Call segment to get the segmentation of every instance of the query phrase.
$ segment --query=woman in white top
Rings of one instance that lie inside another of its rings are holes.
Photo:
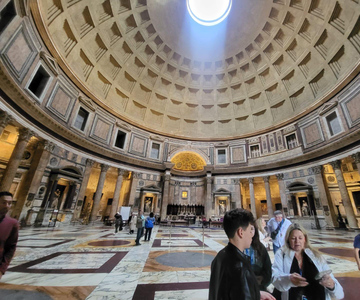
[[[269,245],[271,241],[271,239],[269,236],[268,232],[265,230],[266,224],[265,220],[261,217],[256,220],[256,224],[259,232],[259,237],[260,241],[265,247],[265,248],[269,249]]]
[[[280,291],[282,300],[299,300],[297,299],[317,300],[344,299],[344,294],[343,289],[332,273],[326,261],[318,251],[312,247],[309,241],[307,233],[301,225],[295,223],[289,226],[286,234],[284,246],[276,252],[275,259],[272,269],[273,280],[273,285]]]

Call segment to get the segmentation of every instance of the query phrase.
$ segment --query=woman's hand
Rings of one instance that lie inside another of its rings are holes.
[[[290,276],[290,280],[295,286],[300,287],[304,287],[308,285],[309,284],[306,280],[306,278],[302,277],[300,274],[296,273],[292,273]]]
[[[275,298],[269,293],[264,291],[260,291],[260,300],[276,300],[276,298]]]
[[[335,283],[330,275],[324,275],[320,281],[319,282],[320,284],[329,289],[332,290],[335,288]]]

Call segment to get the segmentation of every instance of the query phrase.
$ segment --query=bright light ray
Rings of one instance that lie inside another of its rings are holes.
[[[231,9],[232,4],[232,0],[187,0],[187,8],[192,18],[197,22],[202,25],[207,26],[212,26],[218,24],[224,20],[228,15]]]

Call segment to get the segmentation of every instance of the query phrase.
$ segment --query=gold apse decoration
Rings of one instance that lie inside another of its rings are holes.
[[[192,152],[185,151],[187,152],[182,152],[177,154],[173,157],[171,161],[174,165],[173,169],[184,171],[199,171],[203,170],[206,163],[202,157],[199,154]]]

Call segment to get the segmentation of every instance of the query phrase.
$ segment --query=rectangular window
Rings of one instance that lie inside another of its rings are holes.
[[[337,115],[335,111],[334,111],[326,117],[326,119],[329,130],[331,136],[335,135],[341,132],[342,131],[338,116]]]
[[[154,143],[152,143],[151,149],[150,158],[159,159],[160,149],[160,144]]]
[[[226,150],[224,149],[219,149],[217,153],[218,157],[218,164],[225,164],[226,162]]]
[[[50,76],[43,66],[40,65],[40,66],[36,72],[29,85],[28,88],[36,97],[40,99],[45,89],[48,82],[49,82]]]
[[[87,121],[89,114],[86,110],[81,107],[80,108],[76,117],[75,124],[74,122],[74,127],[82,131],[84,131]]]
[[[183,191],[182,194],[182,198],[185,199],[188,197],[188,192],[187,191]]]
[[[250,145],[250,149],[251,157],[253,158],[260,157],[260,150],[259,145],[252,145],[251,147]]]
[[[3,141],[7,141],[9,137],[10,133],[9,131],[5,130],[4,130],[1,136],[1,140]]]
[[[286,137],[286,141],[288,149],[292,149],[297,147],[298,146],[297,141],[296,134],[294,133],[292,134],[291,134],[287,136]]]
[[[126,138],[126,133],[119,130],[118,130],[115,142],[115,147],[122,149],[124,149]]]
[[[11,22],[14,18],[16,16],[16,12],[15,8],[14,1],[10,1],[3,9],[0,13],[0,33],[2,33]]]

